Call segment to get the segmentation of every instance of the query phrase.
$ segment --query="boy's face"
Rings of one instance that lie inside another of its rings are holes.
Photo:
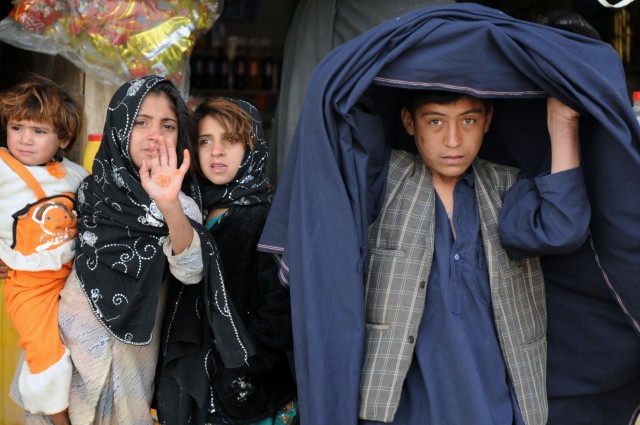
[[[404,107],[402,111],[402,118],[405,128],[409,134],[413,136],[419,152],[424,162],[431,172],[435,183],[455,183],[458,179],[469,167],[480,149],[484,135],[488,131],[492,117],[493,109],[486,113],[484,103],[480,100],[469,97],[464,97],[453,103],[444,105],[433,103],[424,104],[418,107],[415,112],[415,117]]]
[[[151,159],[157,155],[158,143],[159,138],[164,138],[165,142],[172,141],[174,146],[177,146],[178,136],[178,119],[176,114],[173,110],[170,98],[163,92],[159,93],[148,93],[142,102],[137,115],[130,135],[129,152],[132,163],[139,169],[142,165],[143,161],[146,160],[148,165]],[[151,142],[155,143],[155,149],[150,149]]]
[[[198,159],[200,168],[205,177],[211,182],[217,185],[224,185],[229,183],[234,180],[242,163],[244,157],[246,143],[239,135],[230,133],[226,129],[219,120],[211,116],[207,115],[200,120],[198,127]]]
[[[53,159],[59,149],[64,149],[69,143],[69,141],[61,141],[58,137],[54,128],[51,124],[26,120],[10,120],[7,124],[7,146],[12,155],[22,163],[29,166],[45,164]]]

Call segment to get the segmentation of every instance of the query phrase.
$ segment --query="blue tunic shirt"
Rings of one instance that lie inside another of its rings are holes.
[[[480,220],[476,202],[473,173],[468,172],[458,182],[454,190],[454,210],[451,222],[439,197],[436,204],[436,214],[434,256],[428,283],[424,314],[419,328],[413,360],[403,387],[399,408],[392,424],[461,424],[480,423],[488,425],[524,425],[500,349],[493,319],[490,285],[480,229]],[[573,229],[586,228],[584,220],[588,220],[588,207],[581,170],[574,169],[533,179],[522,178],[506,193],[500,223],[501,232],[506,236],[503,241],[508,252],[516,256],[533,256],[542,251],[557,249],[564,244],[575,245],[584,240],[584,232],[576,233]],[[509,250],[508,245],[517,243],[517,249]],[[369,425],[380,423],[365,421]],[[560,222],[556,227],[551,221]],[[568,223],[564,217],[571,217]]]

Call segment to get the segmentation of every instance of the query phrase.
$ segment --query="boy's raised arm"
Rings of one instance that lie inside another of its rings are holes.
[[[551,97],[547,101],[547,123],[551,141],[552,154],[551,173],[555,173],[579,167],[580,163],[579,132],[579,113],[575,111],[555,98]]]

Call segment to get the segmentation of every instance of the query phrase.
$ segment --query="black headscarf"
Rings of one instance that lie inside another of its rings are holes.
[[[84,180],[78,191],[79,239],[75,264],[77,276],[96,316],[115,337],[130,344],[148,344],[151,340],[161,284],[165,273],[166,257],[161,247],[168,234],[168,228],[160,211],[142,187],[137,169],[132,162],[129,152],[130,135],[140,106],[147,93],[159,84],[167,84],[167,79],[152,75],[127,82],[115,92],[108,108],[102,143],[93,163],[93,174]],[[215,335],[223,359],[236,367],[242,365],[253,352],[252,344],[227,295],[220,267],[219,255],[215,242],[203,226],[191,219],[191,224],[200,237],[206,285],[190,285],[204,303],[209,327]],[[182,188],[201,205],[198,186],[193,182]],[[187,141],[179,139],[177,145],[180,160]],[[175,102],[180,101],[178,89],[173,96]],[[181,122],[179,126],[190,126],[190,122]]]
[[[222,207],[229,207],[233,205],[251,205],[263,203],[271,203],[272,199],[269,180],[265,176],[268,157],[268,148],[261,121],[261,117],[257,108],[250,103],[240,99],[224,98],[243,108],[252,117],[252,130],[255,143],[253,149],[246,148],[244,156],[239,169],[233,180],[226,185],[215,185],[206,181],[203,185],[203,202],[205,208]]]
[[[229,375],[233,380],[246,374],[246,368],[235,366],[226,360],[220,337],[214,328],[202,326],[203,306],[228,301],[210,283],[210,278],[205,277],[204,293],[190,285],[176,288],[169,294],[169,307],[165,317],[160,365],[156,377],[156,395],[158,413],[161,423],[172,424],[192,423],[203,424],[207,421],[207,412],[220,402],[211,400],[211,386],[217,387],[219,391],[225,391]],[[215,185],[205,179],[202,184],[204,208],[246,206],[271,202],[270,184],[265,175],[268,153],[267,145],[258,110],[248,102],[235,99],[227,99],[247,111],[252,118],[252,135],[255,141],[253,149],[246,148],[244,156],[235,178],[227,185]],[[196,118],[201,113],[208,114],[198,108]]]

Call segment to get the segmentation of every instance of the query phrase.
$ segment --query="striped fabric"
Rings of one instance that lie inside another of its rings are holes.
[[[415,338],[423,313],[426,290],[434,249],[434,231],[435,197],[430,173],[418,155],[394,150],[391,155],[385,201],[382,211],[369,229],[370,254],[366,278],[366,316],[365,355],[362,373],[360,415],[362,419],[386,422],[392,421],[398,407],[402,386],[412,360]],[[538,259],[514,261],[507,256],[499,241],[498,222],[504,192],[516,181],[518,169],[499,166],[477,159],[473,165],[483,242],[488,264],[495,323],[506,364],[526,425],[545,424],[547,416],[545,377],[546,351],[546,311],[544,301],[544,282]]]

